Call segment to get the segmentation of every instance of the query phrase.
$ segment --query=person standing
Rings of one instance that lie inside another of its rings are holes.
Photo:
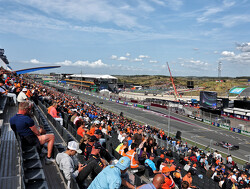
[[[132,139],[132,142],[136,144],[136,148],[138,148],[142,141],[142,131],[144,130],[140,129],[139,129],[137,133],[135,133]]]

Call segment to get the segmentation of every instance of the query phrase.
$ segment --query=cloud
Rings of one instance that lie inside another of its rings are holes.
[[[128,58],[123,56],[119,57],[117,60],[123,61],[128,60]]]
[[[158,61],[154,60],[149,60],[149,63],[158,63]]]
[[[139,55],[139,58],[143,59],[144,58],[151,58],[147,55]]]
[[[250,52],[248,48],[248,43],[244,43],[239,47],[238,45],[236,48],[242,51],[240,52],[242,53],[236,54],[233,52],[228,51],[224,51],[221,53],[222,57],[218,59],[220,60],[218,61],[227,62],[233,64],[249,65],[248,66],[249,68],[250,64]]]
[[[130,53],[126,53],[126,56],[130,56]]]
[[[236,55],[234,54],[236,53],[228,51],[224,51],[220,54],[223,56],[231,57]]]
[[[49,63],[38,61],[40,60],[34,59],[30,59],[32,60],[24,61],[20,61],[21,63],[32,64],[47,64]]]
[[[60,62],[54,63],[58,65],[69,66],[83,67],[98,68],[108,67],[108,65],[103,63],[102,60],[98,60],[93,62],[86,61],[82,61],[78,60],[79,61],[74,62],[67,60],[63,61],[65,62]]]
[[[227,10],[236,4],[234,3],[236,2],[229,0],[224,0],[221,5],[206,7],[201,11],[203,12],[202,15],[198,16],[196,19],[198,23],[206,22],[212,20],[210,21],[215,22],[217,22],[218,18],[211,20],[211,18],[212,17],[216,15],[221,12],[223,12]]]
[[[221,24],[226,27],[232,27],[236,25],[238,25],[244,23],[249,23],[250,21],[249,19],[250,15],[250,14],[240,14],[238,15],[229,15],[213,20],[212,22]]]
[[[200,49],[198,48],[193,48],[193,50],[198,51]]]
[[[121,6],[116,3],[112,4],[108,1],[90,0],[69,1],[65,0],[56,1],[44,0],[28,0],[24,1],[20,0],[15,1],[25,6],[32,7],[48,15],[56,15],[60,17],[86,22],[87,21],[101,23],[108,22],[112,22],[118,26],[127,27],[125,28],[136,27],[140,25],[136,22],[137,18],[129,13],[127,9],[124,9],[124,7],[131,7],[125,3],[121,3]]]
[[[132,60],[132,61],[136,62],[140,62],[144,60],[140,58],[136,58]]]
[[[110,58],[113,60],[116,60],[118,57],[116,55],[112,55]]]
[[[242,52],[250,52],[250,43],[248,42],[249,43],[236,44],[238,46],[236,48]]]
[[[209,64],[209,63],[204,61],[198,60],[194,60],[193,58],[191,59],[181,59],[179,63],[180,63],[181,66],[185,68],[189,68],[202,71],[202,70],[205,71],[203,70],[208,70]]]

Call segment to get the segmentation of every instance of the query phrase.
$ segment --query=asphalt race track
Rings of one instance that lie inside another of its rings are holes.
[[[176,114],[177,113],[171,113],[170,132],[175,135],[176,131],[182,131],[182,138],[186,138],[190,140],[195,141],[206,146],[210,144],[211,139],[213,140],[212,144],[216,142],[223,141],[228,142],[234,145],[239,145],[240,150],[230,151],[230,154],[237,157],[242,159],[248,161],[249,158],[244,155],[250,155],[250,137],[246,136],[226,130],[194,120],[190,118]],[[97,98],[89,95],[81,94],[84,100],[90,102],[95,102],[96,105],[117,113],[123,112],[124,116],[140,122],[161,128],[167,131],[168,129],[168,111],[161,108],[151,107],[151,111],[146,110],[129,106],[127,106]],[[226,153],[229,151],[226,149],[218,146],[212,145],[212,148]],[[165,116],[161,115],[164,114]]]

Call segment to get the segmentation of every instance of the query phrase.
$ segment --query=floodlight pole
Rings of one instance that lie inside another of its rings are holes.
[[[170,135],[170,102],[168,100],[168,138]]]

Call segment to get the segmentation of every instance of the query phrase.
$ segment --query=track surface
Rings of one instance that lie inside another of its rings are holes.
[[[212,138],[214,144],[216,142],[223,141],[228,142],[235,145],[239,145],[240,149],[235,151],[230,151],[232,155],[247,161],[249,159],[244,155],[250,155],[250,137],[246,136],[226,130],[210,125],[176,114],[171,112],[170,117],[171,117],[170,128],[170,132],[174,134],[178,131],[182,131],[182,137],[183,137],[201,144],[208,146]],[[123,112],[124,116],[140,122],[161,128],[167,131],[168,127],[168,111],[164,109],[155,107],[151,107],[151,111],[141,109],[123,105],[113,102],[108,101],[91,96],[83,94],[80,96],[86,101],[91,102],[95,102],[97,106],[99,106],[117,113]],[[228,150],[221,147],[216,146],[212,145],[212,148],[227,153]]]

